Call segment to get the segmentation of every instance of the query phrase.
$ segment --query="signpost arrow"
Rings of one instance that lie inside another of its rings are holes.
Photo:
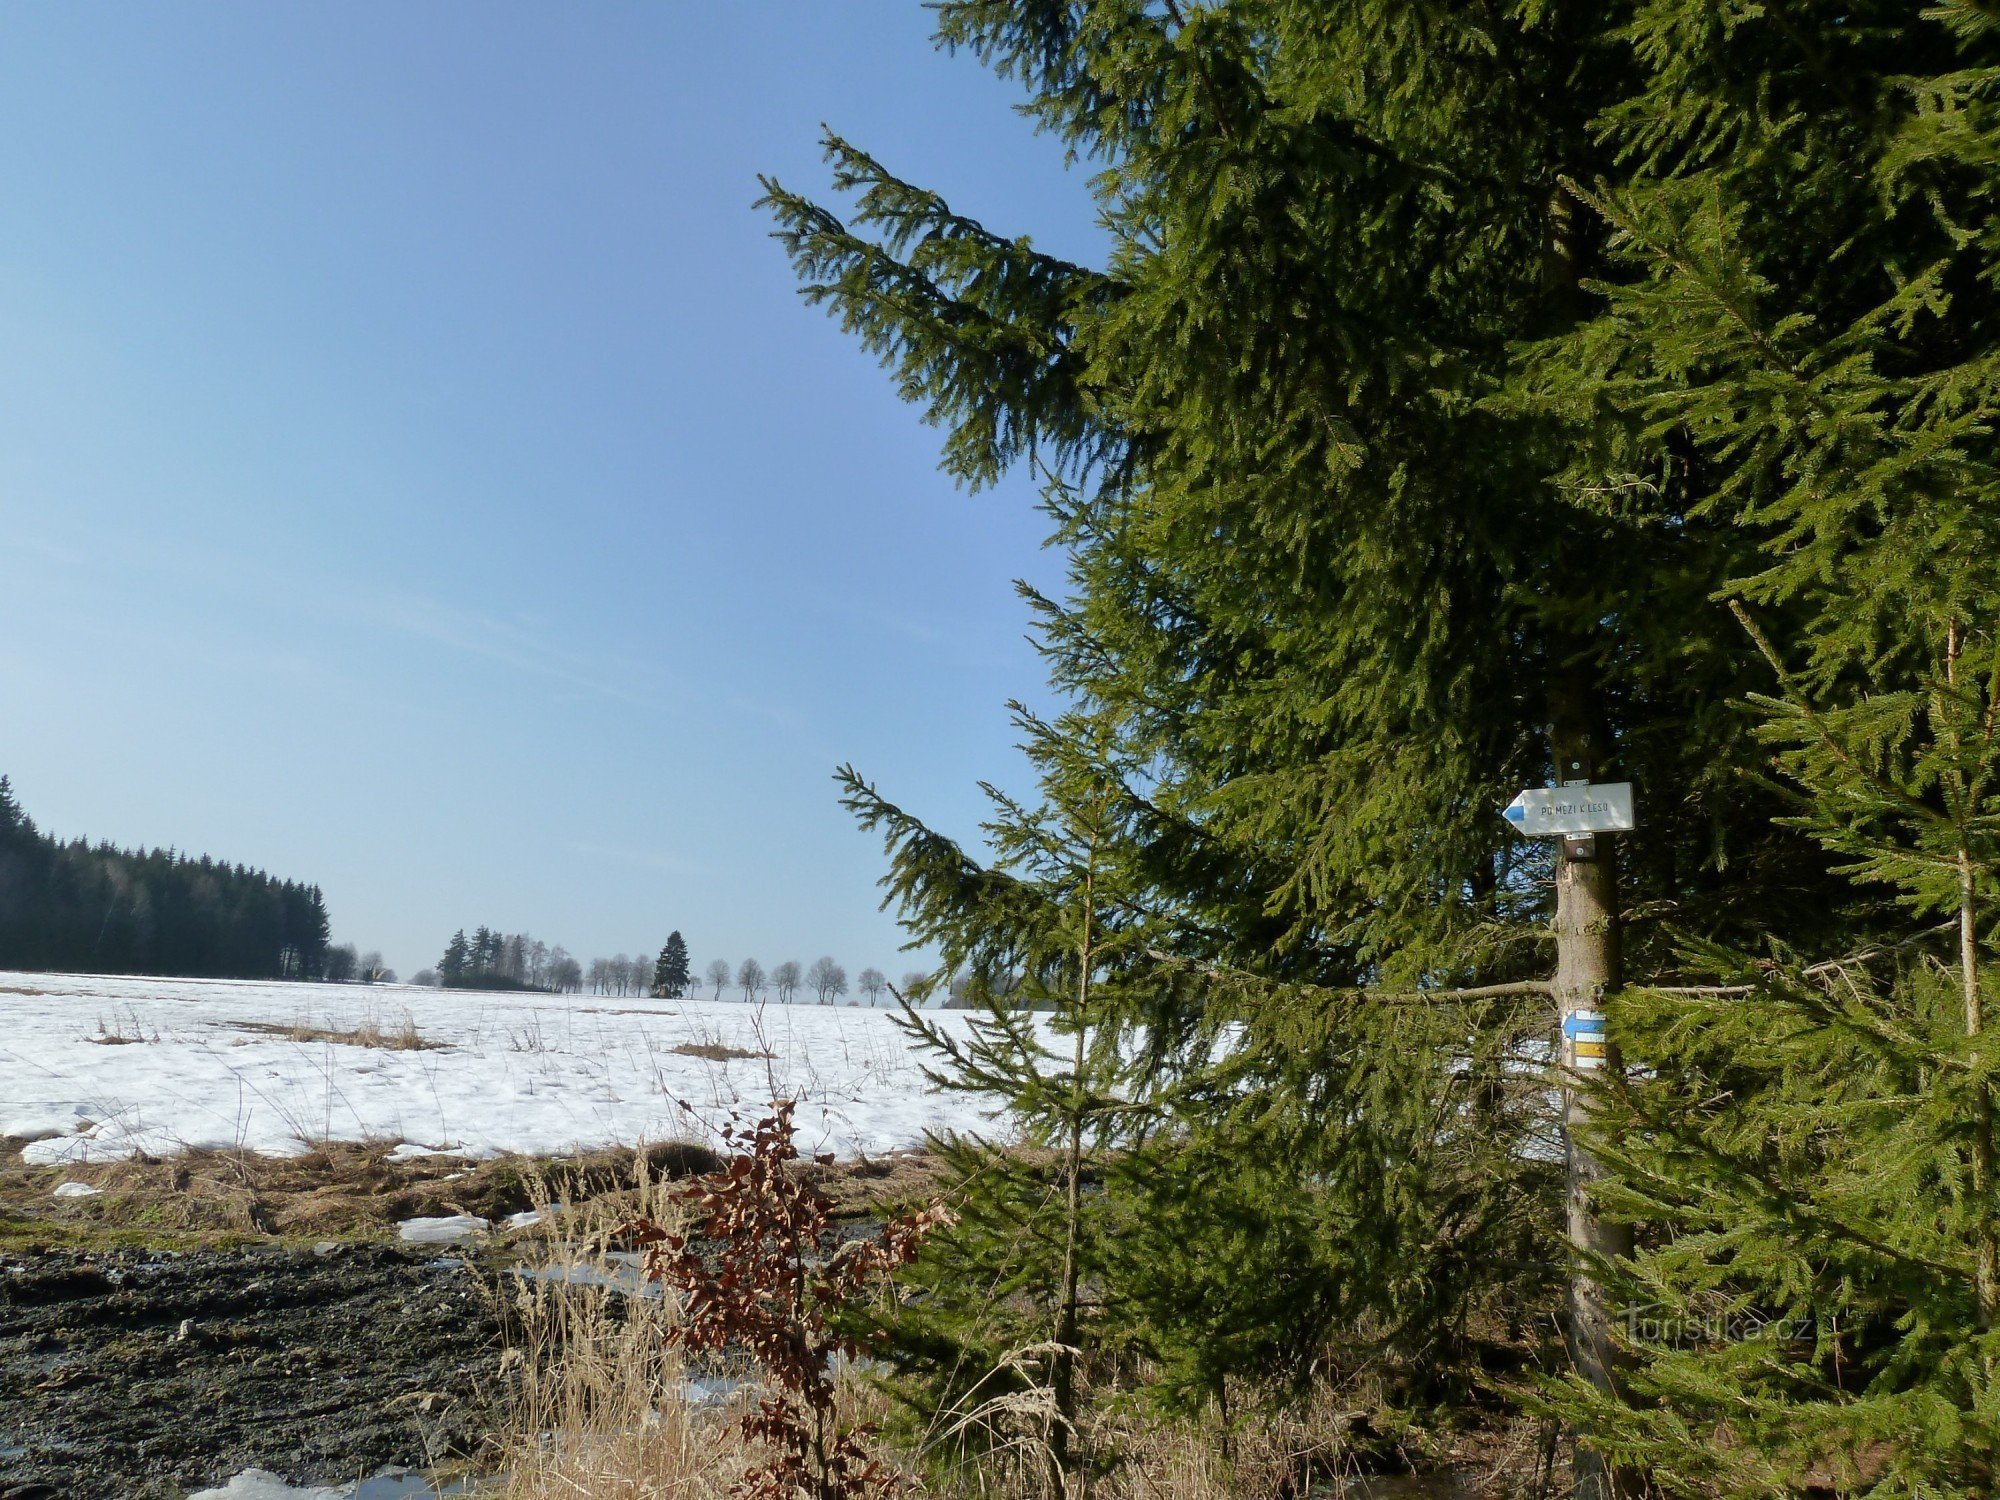
[[[1523,789],[1501,814],[1526,836],[1545,837],[1630,832],[1635,828],[1632,787],[1629,782],[1582,784]]]

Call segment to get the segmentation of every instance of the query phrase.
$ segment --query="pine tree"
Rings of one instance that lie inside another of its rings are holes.
[[[671,932],[657,959],[653,976],[653,994],[665,998],[679,998],[686,992],[691,978],[687,948],[679,930]]]

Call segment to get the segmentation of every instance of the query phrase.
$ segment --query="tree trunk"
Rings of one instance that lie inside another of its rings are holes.
[[[1983,1077],[1974,1080],[1972,1188],[1978,1211],[1975,1287],[1980,1327],[1990,1330],[2000,1312],[2000,1236],[1996,1236],[1992,1199],[1994,1175],[1994,1140],[1992,1095]],[[1977,1037],[1983,1031],[1983,1009],[1977,953],[1975,876],[1970,852],[1962,847],[1958,854],[1961,894],[1959,930],[1964,1024],[1968,1037]]]
[[[1077,1027],[1074,1041],[1070,1107],[1065,1157],[1065,1240],[1055,1329],[1052,1374],[1053,1419],[1048,1440],[1052,1494],[1059,1500],[1068,1493],[1074,1461],[1072,1440],[1076,1422],[1075,1365],[1079,1331],[1081,1176],[1085,1125],[1084,1072],[1087,1059],[1087,1022],[1094,954],[1094,870],[1095,842],[1093,838],[1091,864],[1085,871],[1083,926],[1078,958]]]
[[[1615,1045],[1578,1041],[1594,1034],[1591,1023],[1602,1016],[1605,998],[1623,982],[1615,858],[1611,838],[1601,835],[1562,839],[1555,872],[1557,964],[1554,987],[1561,1022],[1563,1063],[1576,1072],[1614,1072],[1623,1066]],[[1602,1171],[1576,1139],[1594,1112],[1589,1097],[1566,1075],[1563,1100],[1568,1172],[1566,1202],[1567,1231],[1576,1263],[1571,1279],[1568,1325],[1569,1351],[1574,1369],[1606,1394],[1617,1394],[1620,1352],[1613,1333],[1613,1310],[1590,1266],[1595,1259],[1630,1255],[1630,1228],[1603,1221],[1593,1209],[1589,1193]],[[1592,779],[1596,734],[1578,693],[1559,704],[1552,730],[1557,785]],[[1593,1451],[1579,1445],[1575,1458],[1575,1500],[1605,1500],[1635,1491]],[[1602,1048],[1595,1057],[1579,1048]]]

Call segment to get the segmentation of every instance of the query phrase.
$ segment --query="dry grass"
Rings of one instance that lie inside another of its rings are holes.
[[[586,1203],[541,1226],[534,1248],[497,1289],[510,1339],[503,1361],[509,1419],[495,1466],[506,1476],[495,1494],[505,1500],[572,1500],[579,1495],[621,1500],[722,1500],[751,1460],[725,1409],[693,1405],[685,1397],[685,1370],[664,1337],[675,1308],[659,1295],[641,1295],[636,1265],[619,1251],[619,1227],[636,1213],[676,1223],[680,1210],[642,1157],[634,1163],[637,1185],[626,1193]]]
[[[668,1298],[643,1294],[622,1228],[639,1214],[669,1225],[684,1221],[670,1183],[642,1156],[631,1162],[633,1185],[545,1220],[513,1243],[522,1260],[496,1287],[510,1343],[502,1364],[508,1422],[489,1467],[503,1475],[495,1500],[725,1500],[761,1455],[737,1430],[738,1407],[690,1401],[686,1367],[665,1338],[676,1312]],[[1092,1462],[1091,1500],[1251,1500],[1314,1496],[1327,1500],[1497,1500],[1549,1496],[1554,1452],[1526,1419],[1452,1435],[1387,1434],[1370,1425],[1368,1391],[1326,1389],[1302,1410],[1221,1422],[1214,1417],[1165,1422],[1112,1391],[1086,1396],[1082,1448]],[[917,1452],[882,1451],[882,1458],[913,1476],[903,1494],[950,1500],[1051,1500],[1044,1441],[1048,1415],[1031,1388],[940,1425]],[[843,1423],[878,1422],[888,1416],[888,1398],[859,1374],[842,1381],[838,1397]],[[879,1164],[876,1179],[907,1189],[924,1178],[905,1162]],[[562,1184],[535,1176],[529,1191],[541,1201],[560,1201]],[[1382,1477],[1383,1468],[1423,1470],[1425,1478]]]
[[[99,1045],[122,1045],[161,1041],[160,1032],[155,1028],[149,1035],[134,1011],[128,1010],[124,1016],[115,1015],[109,1023],[99,1015],[96,1032],[84,1038],[89,1043]]]
[[[168,1157],[62,1166],[32,1166],[20,1159],[24,1140],[0,1137],[0,1243],[28,1246],[110,1241],[170,1247],[268,1237],[308,1239],[387,1239],[401,1219],[464,1213],[495,1220],[551,1202],[577,1203],[605,1197],[607,1212],[632,1217],[638,1181],[632,1149],[610,1149],[557,1158],[506,1156],[480,1161],[442,1154],[391,1162],[389,1142],[314,1141],[300,1156],[272,1157],[244,1151],[192,1148]],[[793,1165],[831,1199],[839,1217],[876,1216],[931,1197],[942,1169],[924,1153],[902,1153],[868,1160],[830,1164],[802,1161]],[[667,1141],[645,1147],[643,1158],[651,1178],[680,1177],[715,1170],[721,1158],[698,1142]],[[64,1180],[82,1181],[103,1190],[95,1198],[55,1199],[51,1191]]]
[[[387,1143],[318,1142],[303,1155],[276,1158],[234,1150],[189,1149],[165,1160],[145,1157],[86,1165],[35,1167],[21,1161],[19,1141],[0,1140],[0,1240],[26,1245],[88,1242],[106,1239],[163,1246],[269,1237],[300,1239],[387,1239],[401,1219],[464,1213],[495,1220],[547,1203],[626,1193],[636,1185],[632,1150],[593,1151],[562,1160],[507,1156],[478,1162],[444,1154],[392,1162]],[[646,1148],[643,1158],[651,1175],[681,1176],[713,1169],[716,1153],[693,1143],[670,1142]],[[53,1199],[53,1188],[63,1180],[83,1181],[102,1190],[97,1197]]]
[[[681,1043],[667,1050],[675,1054],[719,1062],[738,1060],[769,1059],[774,1055],[767,1051],[748,1050],[715,1041],[696,1041]]]
[[[676,1052],[685,1058],[705,1058],[710,1062],[741,1062],[747,1058],[768,1058],[771,1052],[754,1052],[723,1042],[683,1042],[678,1046],[670,1046],[667,1052]]]
[[[1112,1390],[1086,1393],[1078,1437],[1092,1471],[1089,1500],[1307,1500],[1544,1500],[1564,1492],[1547,1428],[1521,1416],[1451,1434],[1407,1432],[1393,1439],[1371,1426],[1369,1414],[1348,1404],[1354,1393],[1324,1388],[1301,1410],[1264,1409],[1226,1425],[1214,1415],[1168,1420]],[[1047,1392],[1029,1388],[943,1422],[927,1441],[932,1493],[950,1500],[1052,1500],[1045,1438],[1049,1414]]]
[[[351,1028],[315,1027],[302,1019],[293,1023],[233,1022],[233,1029],[278,1037],[298,1043],[324,1043],[396,1051],[444,1050],[447,1044],[422,1037],[412,1015],[406,1012],[400,1023],[386,1024],[378,1017],[367,1017]]]
[[[490,1467],[503,1475],[495,1500],[722,1500],[736,1493],[747,1472],[769,1457],[740,1431],[741,1417],[757,1393],[756,1368],[745,1360],[691,1370],[667,1339],[679,1312],[672,1296],[643,1281],[626,1231],[639,1216],[672,1230],[687,1223],[687,1213],[673,1185],[641,1158],[634,1162],[635,1187],[549,1217],[514,1243],[519,1263],[498,1290],[509,1344],[502,1361],[509,1432]],[[889,1414],[883,1394],[851,1370],[836,1383],[836,1419],[844,1426],[873,1426]],[[886,1165],[867,1180],[907,1187],[910,1177]],[[900,1468],[897,1455],[884,1451],[881,1457]],[[922,1494],[914,1480],[904,1494]]]

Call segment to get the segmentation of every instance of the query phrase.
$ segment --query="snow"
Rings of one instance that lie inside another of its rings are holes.
[[[386,1470],[371,1478],[345,1485],[295,1488],[267,1470],[248,1469],[232,1478],[226,1485],[197,1492],[189,1500],[391,1500],[395,1497],[424,1497],[459,1493],[459,1485],[438,1492],[425,1480],[404,1470]]]
[[[414,988],[0,972],[0,1134],[26,1140],[24,1160],[46,1165],[174,1154],[186,1148],[239,1148],[270,1155],[298,1155],[320,1141],[379,1141],[402,1161],[426,1152],[478,1159],[509,1151],[546,1155],[645,1141],[707,1139],[734,1114],[753,1118],[774,1097],[796,1098],[799,1149],[854,1157],[917,1146],[928,1129],[993,1129],[976,1100],[932,1089],[892,1012],[853,1007],[504,994]],[[404,1051],[293,1037],[308,1030],[400,1032],[407,1015],[430,1048]],[[941,1026],[963,1028],[961,1013],[939,1012]]]
[[[73,1181],[66,1181],[57,1185],[53,1190],[53,1196],[60,1198],[81,1198],[100,1194],[102,1190],[92,1185]]]
[[[387,1154],[386,1160],[395,1164],[403,1164],[413,1160],[431,1157],[459,1157],[461,1153],[453,1151],[435,1149],[404,1141]]]
[[[453,1243],[477,1235],[485,1234],[490,1228],[489,1221],[476,1216],[462,1214],[442,1217],[418,1217],[398,1222],[398,1238],[404,1242],[423,1244]]]

